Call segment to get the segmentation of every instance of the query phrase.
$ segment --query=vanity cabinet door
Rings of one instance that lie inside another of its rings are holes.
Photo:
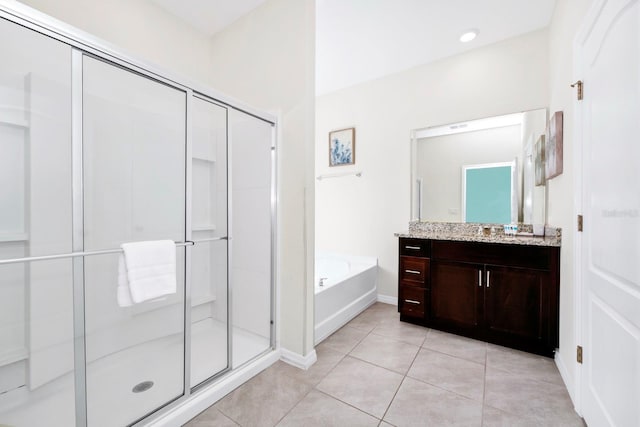
[[[549,340],[549,303],[550,293],[548,287],[548,272],[531,269],[486,265],[484,291],[485,333],[490,341],[523,347],[534,347],[546,344]]]
[[[431,260],[431,312],[430,321],[435,326],[439,326],[455,332],[477,335],[481,324],[483,304],[482,298],[483,294],[484,270],[482,264],[465,263]]]

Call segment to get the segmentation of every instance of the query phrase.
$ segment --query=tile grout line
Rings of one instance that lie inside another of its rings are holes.
[[[404,375],[399,385],[394,394],[381,418],[382,422],[386,416],[398,393],[404,382],[407,377],[408,374],[420,352],[421,348],[419,346],[418,350],[414,356],[412,361]],[[428,332],[426,338],[425,336],[425,341],[428,336]]]
[[[306,397],[314,388],[310,387],[308,391],[289,409],[286,413],[273,424],[273,427],[277,426],[281,421],[293,411]]]
[[[433,349],[426,347],[421,346],[421,350],[423,349],[429,351],[447,356],[458,359],[459,360],[477,364],[479,365],[483,365],[483,364],[473,360],[467,359],[438,350]],[[486,362],[486,353],[485,355],[485,364]]]
[[[377,420],[382,421],[382,420],[373,414],[372,414],[361,409],[349,403],[344,401],[337,397],[318,389],[314,389],[318,392],[326,396],[344,404],[362,413],[372,417]]]
[[[357,341],[353,348],[341,358],[339,362],[332,368],[314,388],[314,389],[323,394],[349,406],[376,419],[380,421],[378,424],[382,423],[382,418],[379,418],[375,415],[358,408],[349,403],[344,401],[338,397],[328,394],[316,387],[347,357],[350,357],[368,364],[385,369],[379,366],[351,355],[351,354],[366,337],[373,333],[373,330],[378,327],[381,321],[377,321],[372,329],[364,335],[361,339]],[[361,329],[354,326],[350,326],[350,327],[364,331],[364,329]],[[349,326],[349,322],[342,327]]]
[[[426,339],[427,334],[425,334],[425,336],[422,340],[420,344],[417,344],[413,342],[408,342],[408,340],[403,340],[399,338],[393,337],[395,336],[384,335],[375,332],[375,327],[374,330],[372,330],[370,334],[372,334],[378,337],[389,339],[393,340],[399,343],[421,347]]]
[[[558,387],[567,390],[566,386],[563,384],[559,384],[538,379],[530,375],[523,375],[522,373],[512,372],[512,371],[494,367],[492,369],[509,375],[516,376],[525,380],[534,382],[543,385]]]
[[[371,334],[378,336],[381,336],[373,333],[373,331],[382,323],[381,319],[375,322],[375,326],[360,339],[348,353],[344,354],[343,358],[323,377],[323,380],[347,357],[350,357],[362,362],[387,370],[398,375],[402,375],[394,371],[364,360],[350,354],[358,347],[358,345]],[[351,407],[361,412],[371,416],[379,421],[378,425],[381,425],[383,419],[398,391],[400,386],[406,377],[406,373],[394,394],[394,395],[381,418],[378,417],[354,406],[349,403],[344,401],[337,397],[324,392],[316,387],[322,382],[322,379],[314,388],[315,390]],[[352,326],[350,327],[363,331],[365,330]],[[349,326],[349,322],[342,327]],[[420,346],[416,355],[419,354]]]
[[[427,348],[421,346],[415,358],[405,376],[411,379],[422,383],[456,395],[468,400],[475,402],[479,402],[477,400],[461,394],[458,392],[446,389],[439,385],[426,381],[422,379],[413,377],[409,375],[411,368],[415,362],[421,350],[431,351],[440,354],[454,358],[459,360],[477,364],[481,365],[480,363],[465,359],[446,353],[440,351]],[[486,385],[486,379],[483,383],[483,397],[479,403],[484,406],[484,388]],[[486,376],[486,364],[487,352],[485,352],[485,358],[484,371]],[[427,340],[432,329],[429,327],[429,332],[425,340]]]
[[[377,367],[402,376],[406,376],[406,373],[402,373],[389,368],[384,366],[379,365],[375,363],[361,358],[356,356],[350,355],[346,355],[364,363],[370,364],[371,365],[375,367]]]
[[[473,402],[479,403],[483,406],[483,402],[469,397],[461,394],[458,392],[447,389],[442,387],[442,386],[417,378],[407,375],[406,377],[413,380],[430,386],[446,392],[460,397]]]
[[[395,392],[386,409],[381,418],[382,422],[386,416],[398,393],[404,382],[407,377],[406,378],[406,374],[402,379]]]

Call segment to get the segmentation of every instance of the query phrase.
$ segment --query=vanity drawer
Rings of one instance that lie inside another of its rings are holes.
[[[427,301],[426,295],[429,291],[424,288],[409,286],[405,286],[401,285],[399,289],[399,301],[400,313],[401,315],[419,318],[424,318],[426,307],[425,301]]]
[[[559,255],[559,248],[551,247],[493,243],[487,243],[452,241],[440,241],[434,240],[432,246],[432,258],[440,260],[448,260],[473,263],[497,265],[545,270],[550,270],[552,266]]]
[[[401,281],[415,282],[424,287],[428,281],[429,273],[429,258],[422,258],[406,256],[401,256],[399,268],[400,268],[399,275]]]
[[[430,255],[431,244],[430,240],[421,239],[405,238],[399,238],[399,254],[403,255],[421,257],[429,257]]]

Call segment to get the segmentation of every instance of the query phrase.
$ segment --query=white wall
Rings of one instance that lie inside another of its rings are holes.
[[[545,132],[548,113],[545,109],[523,113],[522,136],[523,161],[522,165],[523,175],[523,195],[522,199],[523,217],[523,222],[530,224],[546,224],[546,185],[535,186],[535,143]]]
[[[23,3],[107,41],[144,60],[203,83],[209,82],[210,59],[209,48],[209,38],[148,0],[116,0],[100,1],[78,0],[19,0]]]
[[[316,185],[316,249],[379,257],[379,294],[397,296],[397,240],[393,234],[407,229],[410,216],[410,130],[419,128],[540,108],[548,106],[548,43],[546,31],[538,31],[509,40],[319,97],[316,101],[316,174],[336,172],[327,165],[327,136],[329,131],[354,126],[356,130],[356,165],[341,167],[339,171],[362,170],[362,178],[349,177],[319,181]]]
[[[564,368],[564,378],[571,395],[575,400],[575,390],[577,367],[575,355],[576,349],[575,299],[574,266],[574,237],[576,223],[574,195],[578,190],[574,182],[575,177],[573,129],[574,102],[576,93],[569,85],[579,78],[573,72],[573,41],[580,24],[593,0],[558,0],[549,31],[550,99],[550,114],[556,111],[563,111],[563,131],[564,157],[563,174],[547,182],[548,200],[548,223],[563,228],[561,258],[560,319],[560,351],[556,358]]]
[[[509,126],[428,138],[422,138],[417,141],[416,158],[417,164],[416,177],[423,179],[422,202],[422,220],[427,221],[460,222],[462,217],[462,166],[504,162],[510,162],[517,158],[519,172],[522,162],[521,125]]]
[[[315,0],[270,0],[240,19],[212,39],[212,86],[259,108],[270,110],[280,115],[280,135],[278,151],[279,209],[279,271],[281,316],[279,321],[282,347],[305,356],[313,347],[313,277],[314,219],[313,150],[314,120]]]

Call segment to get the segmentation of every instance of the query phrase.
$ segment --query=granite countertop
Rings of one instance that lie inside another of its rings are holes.
[[[524,235],[505,235],[502,228],[494,225],[494,232],[491,236],[483,234],[478,230],[484,226],[479,224],[449,223],[419,222],[409,222],[409,231],[395,233],[395,237],[440,240],[491,243],[519,245],[556,247],[561,247],[561,228],[545,227],[545,237],[531,236],[531,225],[521,224],[519,229],[525,231]]]

